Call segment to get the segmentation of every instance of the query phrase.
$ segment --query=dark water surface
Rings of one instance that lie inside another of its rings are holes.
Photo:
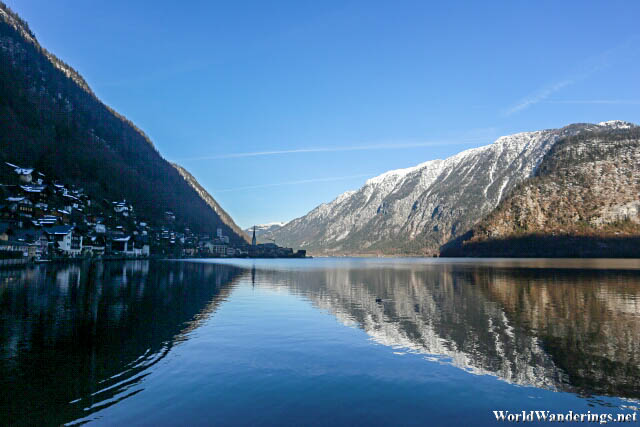
[[[311,260],[275,260],[131,262],[39,267],[0,271],[0,425],[50,425],[84,423],[124,425],[495,425],[494,410],[611,413],[638,411],[640,396],[640,260],[569,260],[315,259]]]

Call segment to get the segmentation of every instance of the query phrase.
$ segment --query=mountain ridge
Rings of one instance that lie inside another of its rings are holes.
[[[260,242],[264,241],[263,236],[276,231],[286,224],[286,222],[270,222],[272,223],[259,224],[255,225],[255,234],[258,241]],[[242,230],[247,234],[250,239],[253,236],[254,226]]]
[[[460,245],[451,245],[443,251],[444,255],[483,256],[523,256],[640,257],[640,200],[640,128],[630,124],[622,125],[618,124],[603,131],[577,135],[560,141],[551,149],[534,175],[521,183],[488,215],[472,229]]]
[[[304,216],[293,220],[267,236],[289,246],[305,249],[314,254],[330,255],[361,254],[395,255],[400,254],[423,255],[437,255],[441,246],[465,232],[497,206],[498,202],[520,182],[533,174],[547,152],[560,139],[580,133],[634,125],[621,121],[610,121],[596,124],[580,123],[569,125],[559,129],[549,129],[502,136],[491,144],[466,150],[448,158],[427,161],[412,167],[389,171],[367,180],[360,189],[343,193],[330,202],[321,204]]]
[[[215,201],[183,168],[178,169],[161,156],[147,135],[130,121],[99,100],[81,75],[71,67],[41,46],[26,22],[0,1],[0,60],[3,66],[0,72],[0,153],[5,161],[36,168],[65,183],[84,187],[97,197],[112,200],[126,199],[134,204],[138,213],[152,223],[162,224],[167,210],[176,214],[176,225],[202,233],[213,233],[219,227],[223,228],[234,242],[246,242],[247,238]]]

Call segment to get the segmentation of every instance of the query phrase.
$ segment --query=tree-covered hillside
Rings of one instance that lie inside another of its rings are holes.
[[[114,200],[127,199],[143,217],[157,223],[163,220],[165,211],[170,210],[176,214],[176,224],[188,227],[197,232],[210,232],[221,226],[234,241],[245,240],[245,236],[224,211],[216,211],[183,175],[159,154],[147,136],[129,121],[101,102],[93,93],[83,78],[69,66],[41,47],[26,23],[0,1],[0,121],[0,159],[26,167],[33,167],[67,184],[79,185],[94,196]]]
[[[483,256],[640,256],[640,127],[630,126],[583,133],[563,139],[554,145],[545,156],[534,176],[520,183],[498,206],[495,210],[476,226],[461,245],[452,244],[443,251],[443,255]]]

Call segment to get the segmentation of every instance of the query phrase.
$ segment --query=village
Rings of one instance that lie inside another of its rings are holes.
[[[294,252],[291,248],[279,247],[273,243],[257,244],[254,237],[252,243],[233,244],[220,227],[210,233],[195,233],[186,227],[179,229],[174,212],[166,211],[162,223],[153,226],[143,218],[138,217],[134,206],[125,200],[97,200],[77,186],[68,186],[49,179],[43,173],[7,162],[1,167],[10,169],[4,176],[9,176],[8,183],[0,183],[0,265],[22,264],[31,262],[60,261],[79,259],[97,259],[211,257],[306,257],[305,251]]]

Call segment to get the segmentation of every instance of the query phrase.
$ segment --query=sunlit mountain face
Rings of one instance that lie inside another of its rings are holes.
[[[407,168],[388,171],[370,179],[359,189],[343,193],[330,202],[321,204],[303,216],[265,233],[264,238],[276,240],[287,246],[305,249],[313,255],[355,255],[398,254],[456,256],[513,256],[563,257],[578,256],[572,251],[559,251],[552,245],[537,244],[538,252],[511,244],[501,251],[471,251],[458,247],[458,239],[468,240],[470,231],[477,233],[476,225],[506,200],[522,193],[512,204],[512,209],[498,221],[484,222],[484,233],[493,238],[516,237],[525,232],[545,235],[560,234],[581,235],[578,226],[587,217],[594,223],[591,232],[629,234],[624,228],[614,224],[616,218],[627,217],[634,224],[638,224],[636,192],[639,153],[638,126],[621,120],[595,124],[577,123],[560,128],[518,133],[501,137],[489,145],[466,150],[443,160],[432,160]],[[589,257],[631,257],[634,252],[626,250],[617,255],[591,249]],[[523,182],[531,187],[529,192],[521,193]],[[545,175],[546,188],[540,189],[540,178]],[[588,200],[598,201],[595,207]],[[577,227],[568,229],[567,223]]]

